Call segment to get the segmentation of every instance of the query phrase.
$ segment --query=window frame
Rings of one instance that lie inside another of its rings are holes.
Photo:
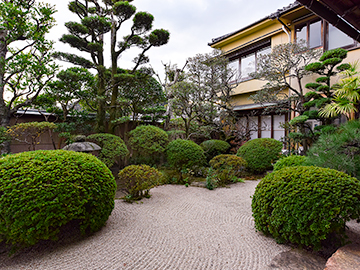
[[[255,55],[255,70],[256,72],[259,55],[259,52],[263,51],[265,48],[269,48],[271,51],[271,43],[268,43],[268,44],[258,47],[254,49],[249,50],[239,55],[234,56],[236,57],[231,57],[229,58],[229,62],[232,62],[237,61],[238,63],[238,74],[236,74],[240,77],[230,82],[232,83],[248,81],[253,79],[254,78],[250,76],[244,77],[242,77],[242,73],[241,70],[242,66],[242,62],[241,60],[242,58],[250,55],[253,54]]]
[[[323,20],[320,18],[313,18],[309,20],[295,25],[294,29],[295,31],[295,42],[298,42],[297,37],[297,33],[298,33],[297,29],[298,29],[301,27],[306,26],[306,38],[305,43],[307,47],[311,49],[315,49],[324,47],[325,42],[324,29],[324,20]],[[319,22],[321,23],[320,28],[321,29],[320,33],[320,37],[321,41],[320,40],[320,45],[312,47],[310,47],[310,25],[317,22]]]

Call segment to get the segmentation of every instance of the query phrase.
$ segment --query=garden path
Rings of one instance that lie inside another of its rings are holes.
[[[255,230],[251,210],[251,197],[259,181],[247,181],[243,183],[232,184],[230,188],[220,188],[211,191],[204,188],[167,185],[158,187],[151,190],[152,197],[133,204],[126,203],[120,200],[116,200],[115,208],[106,225],[102,230],[88,237],[69,240],[68,236],[62,236],[59,242],[43,242],[31,248],[25,250],[11,257],[0,247],[0,269],[8,270],[23,269],[49,270],[96,269],[141,269],[232,269],[266,269],[275,256],[292,249],[285,245],[279,245],[272,239],[264,236]]]

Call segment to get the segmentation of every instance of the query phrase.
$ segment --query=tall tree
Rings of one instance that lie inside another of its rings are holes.
[[[0,111],[1,125],[5,127],[9,126],[11,115],[19,109],[33,103],[37,97],[54,75],[57,67],[51,57],[51,53],[53,44],[45,39],[45,34],[49,32],[55,21],[53,15],[55,11],[54,7],[47,4],[38,3],[34,0],[3,0],[0,4]],[[10,144],[7,144],[2,151],[6,152],[9,151]]]
[[[58,59],[66,61],[85,68],[92,68],[96,69],[98,78],[97,91],[97,111],[96,128],[98,132],[105,132],[105,125],[106,103],[105,99],[106,91],[105,65],[104,52],[104,34],[111,30],[111,21],[106,17],[107,13],[106,8],[102,7],[98,0],[76,0],[70,2],[68,6],[69,10],[75,14],[80,18],[80,23],[76,22],[70,22],[64,23],[70,33],[63,35],[60,41],[66,43],[82,52],[90,53],[90,60],[78,55],[69,53],[56,53],[55,55]]]
[[[215,50],[210,53],[204,54],[199,54],[187,60],[187,68],[184,76],[184,80],[176,83],[171,87],[173,97],[172,108],[176,115],[182,118],[184,122],[186,136],[189,136],[191,122],[194,121],[202,127],[206,126],[213,130],[222,131],[222,125],[224,121],[219,121],[219,114],[221,113],[222,120],[225,118],[230,118],[235,122],[235,117],[230,102],[232,89],[238,85],[232,83],[235,74],[232,70],[228,68],[228,62],[227,58],[223,56],[219,50]]]
[[[57,54],[58,58],[68,61],[86,68],[96,68],[98,76],[98,87],[97,122],[97,128],[99,132],[105,132],[105,124],[106,102],[105,97],[107,90],[111,90],[111,95],[109,111],[110,115],[109,131],[113,132],[115,127],[113,123],[116,118],[118,105],[117,101],[119,93],[118,90],[122,74],[118,74],[118,61],[122,53],[128,49],[135,46],[141,49],[139,56],[134,59],[135,64],[132,73],[142,64],[148,62],[148,58],[145,54],[151,47],[164,45],[168,42],[169,34],[166,30],[157,29],[148,34],[152,27],[153,16],[146,12],[136,12],[136,8],[127,1],[104,0],[102,4],[97,0],[78,0],[70,2],[69,7],[70,11],[74,12],[81,19],[81,23],[71,22],[65,24],[71,35],[64,35],[60,40],[82,51],[90,53],[91,57],[91,61],[77,55],[60,53]],[[110,89],[106,89],[106,82],[104,57],[103,53],[104,49],[104,42],[103,37],[106,32],[110,32],[111,72],[111,80]],[[130,34],[126,36],[120,41],[118,39],[118,32],[125,21],[133,18],[133,23],[130,29]]]
[[[128,49],[135,46],[141,50],[139,54],[134,60],[135,64],[133,68],[127,75],[127,80],[132,74],[134,79],[136,79],[135,72],[139,66],[149,61],[149,58],[144,54],[153,47],[158,47],[166,44],[169,39],[169,32],[163,29],[156,29],[149,33],[152,28],[152,24],[154,17],[150,14],[146,12],[136,12],[136,7],[130,4],[131,1],[126,1],[106,0],[105,2],[108,6],[108,15],[111,20],[111,83],[112,87],[111,94],[111,100],[109,112],[110,116],[109,131],[113,133],[115,128],[114,121],[117,115],[117,100],[119,96],[119,85],[122,81],[121,76],[124,74],[118,74],[118,61],[122,53],[123,53]],[[132,18],[133,21],[129,35],[123,37],[122,41],[118,41],[118,33],[123,23]]]

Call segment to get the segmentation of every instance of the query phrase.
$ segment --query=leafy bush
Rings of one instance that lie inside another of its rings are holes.
[[[7,133],[11,138],[20,142],[26,143],[29,147],[28,149],[31,150],[35,150],[37,144],[38,145],[41,141],[41,136],[46,132],[56,129],[56,124],[48,122],[27,122],[25,123],[19,123],[15,125],[10,127],[7,131]]]
[[[203,166],[206,162],[206,160],[203,149],[193,141],[187,140],[178,139],[169,143],[166,149],[167,159],[169,165],[180,173],[180,179],[182,176],[181,171],[188,169],[194,170],[198,169]]]
[[[147,165],[129,165],[119,172],[119,179],[122,179],[125,183],[125,187],[129,195],[130,196],[125,197],[130,200],[140,199],[143,197],[148,197],[150,189],[160,184],[161,182],[162,174],[158,170]]]
[[[161,157],[164,152],[169,141],[168,135],[165,131],[160,128],[150,125],[142,125],[137,127],[129,133],[130,137],[129,141],[131,148],[135,151],[135,155],[138,161],[138,162],[142,162],[147,161],[146,163],[154,163],[154,164],[158,163]]]
[[[95,157],[88,154],[70,151],[58,150],[39,150],[10,155],[0,159],[0,239],[12,245],[16,248],[33,245],[42,240],[50,239],[55,241],[61,227],[74,220],[79,220],[81,233],[97,231],[104,225],[113,209],[116,186],[116,182],[109,169]]]
[[[285,157],[278,160],[274,165],[274,171],[279,170],[286,167],[302,166],[305,165],[306,159],[306,157],[304,156],[295,155],[291,155],[286,157]]]
[[[321,134],[317,142],[311,147],[307,153],[308,161],[307,163],[311,165],[330,168],[342,171],[356,178],[360,179],[360,121],[356,120],[357,121],[350,121],[339,127],[337,131],[329,134]]]
[[[114,165],[115,162],[117,157],[123,158],[129,154],[129,152],[125,144],[121,138],[115,135],[104,133],[98,133],[96,134],[88,135],[87,140],[93,142],[97,144],[102,148],[99,154],[98,158],[103,162],[110,168]]]
[[[227,143],[227,142],[220,140],[209,140],[202,142],[200,145],[203,149],[206,157],[209,162],[213,157],[214,157],[218,155],[226,153],[226,151],[230,148],[230,144]]]
[[[330,234],[336,233],[342,241],[345,236],[345,222],[351,219],[360,219],[360,182],[356,179],[342,172],[331,169],[309,166],[300,166],[298,167],[288,167],[267,175],[257,186],[252,201],[252,210],[256,228],[260,231],[267,235],[272,235],[279,243],[290,242],[305,246],[313,247],[315,250],[321,248],[321,241],[327,239]]]
[[[215,157],[210,161],[210,165],[214,170],[214,172],[218,180],[217,182],[217,186],[221,186],[237,181],[242,176],[245,169],[247,165],[246,161],[242,158],[235,155],[230,155],[226,154],[224,155],[219,155]]]
[[[280,153],[283,146],[282,143],[274,139],[268,138],[257,138],[259,139],[254,139],[247,142],[242,146],[238,150],[237,155],[245,159],[248,165],[247,166],[248,170],[253,173],[262,173],[267,170],[272,169],[272,164],[280,157]]]

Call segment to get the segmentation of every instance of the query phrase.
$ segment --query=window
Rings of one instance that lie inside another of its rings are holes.
[[[337,48],[347,48],[347,49],[356,45],[355,41],[340,30],[325,21],[317,20],[316,21],[312,20],[312,21],[295,26],[296,40],[298,43],[300,40],[304,40],[309,48],[315,48],[319,47],[324,46],[326,50],[329,50]],[[324,35],[321,33],[327,33]]]
[[[338,29],[330,24],[328,26],[328,45],[327,49],[329,50],[342,47],[346,47],[353,46],[354,44],[354,40]]]
[[[229,64],[229,68],[233,71],[236,76],[234,79],[235,82],[240,76],[241,80],[244,80],[251,79],[250,74],[250,73],[255,72],[256,68],[257,59],[263,55],[267,54],[271,52],[271,47],[269,44],[268,46],[253,50],[248,50],[248,52],[237,55],[235,59],[230,60]]]
[[[322,21],[318,20],[319,21],[314,21],[303,24],[296,27],[296,39],[298,43],[301,40],[305,41],[308,47],[313,48],[314,48],[322,46],[322,34],[321,36],[322,30]]]
[[[253,72],[255,72],[256,55],[257,54],[254,53],[241,57],[241,78],[247,78],[251,77],[248,75]]]

